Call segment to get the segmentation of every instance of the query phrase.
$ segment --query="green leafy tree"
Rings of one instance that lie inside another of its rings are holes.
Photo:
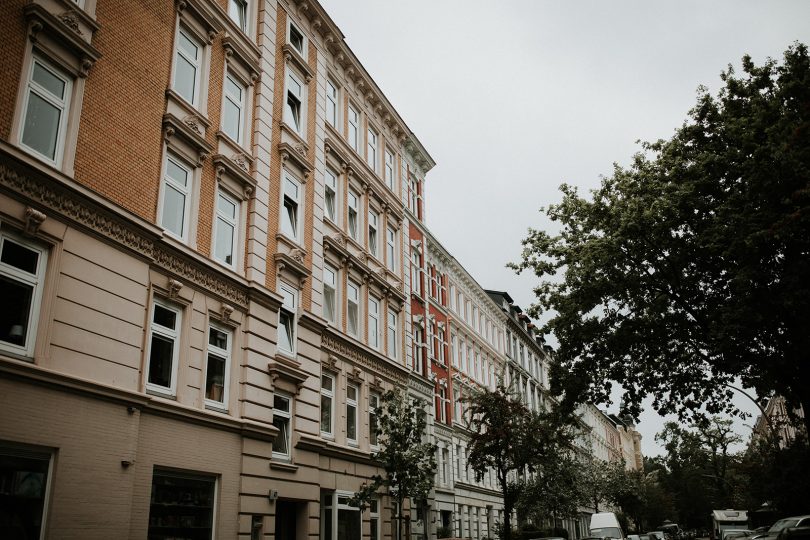
[[[563,452],[555,456],[551,456],[538,468],[534,477],[526,481],[516,503],[516,508],[519,515],[529,518],[537,524],[548,520],[555,527],[558,519],[576,518],[579,514],[578,507],[583,495],[581,489],[582,470],[580,461],[567,452]]]
[[[561,453],[571,441],[571,429],[566,418],[555,411],[543,412],[530,411],[523,402],[500,382],[494,390],[485,389],[475,392],[465,400],[470,420],[468,426],[471,432],[470,439],[469,465],[480,482],[488,470],[493,470],[504,502],[503,540],[511,540],[511,517],[524,483],[518,480],[519,474],[536,469],[538,465],[556,453]]]
[[[372,476],[371,481],[362,485],[360,490],[352,497],[351,503],[356,506],[363,506],[384,486],[397,503],[397,514],[396,519],[399,524],[398,531],[401,538],[404,527],[409,521],[403,513],[405,500],[409,501],[411,507],[427,499],[433,487],[436,467],[435,456],[437,445],[425,441],[427,424],[422,402],[409,396],[404,391],[398,392],[388,390],[382,395],[380,405],[377,409],[377,430],[380,450],[372,455],[373,460],[379,463],[385,474]]]
[[[625,466],[624,461],[606,462],[589,455],[580,461],[581,504],[591,507],[596,512],[600,512],[600,505],[616,505],[619,498],[626,488]]]
[[[532,316],[543,310],[556,313],[543,329],[560,341],[552,376],[553,388],[568,401],[607,402],[613,380],[623,385],[628,411],[637,417],[643,396],[650,395],[658,412],[689,414],[704,406],[710,415],[729,409],[731,391],[726,385],[739,377],[745,386],[754,388],[759,395],[783,394],[791,408],[800,405],[810,412],[810,363],[807,352],[810,348],[810,169],[810,62],[806,45],[796,44],[786,51],[781,65],[772,59],[757,67],[749,56],[743,57],[741,77],[730,67],[721,75],[724,85],[715,98],[703,87],[688,118],[671,139],[644,144],[628,168],[618,167],[586,198],[568,185],[561,186],[563,201],[546,209],[546,215],[560,227],[556,233],[530,229],[516,271],[531,270],[541,279]]]

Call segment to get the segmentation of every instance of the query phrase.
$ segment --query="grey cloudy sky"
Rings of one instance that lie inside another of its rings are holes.
[[[749,53],[759,65],[769,56],[777,59],[794,40],[810,44],[810,1],[802,0],[555,1],[535,0],[320,0],[362,63],[438,164],[427,176],[427,223],[437,237],[485,288],[507,290],[519,305],[528,306],[534,301],[532,276],[517,276],[503,265],[518,258],[527,227],[549,227],[538,208],[559,201],[558,186],[564,181],[585,191],[598,185],[601,175],[610,175],[614,161],[625,165],[639,148],[634,141],[669,138],[694,104],[699,83],[715,91],[720,87],[719,73],[730,63],[739,68],[741,56]],[[639,424],[645,455],[662,453],[653,438],[664,422],[654,411],[646,411]],[[739,421],[738,432],[747,438],[751,430]],[[741,397],[738,405],[751,412],[753,406]]]

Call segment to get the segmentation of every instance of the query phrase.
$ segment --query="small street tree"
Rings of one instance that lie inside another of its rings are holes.
[[[555,453],[561,453],[570,441],[570,430],[556,412],[531,412],[521,400],[511,393],[501,382],[494,390],[485,389],[477,391],[465,399],[469,416],[468,426],[471,432],[470,442],[469,465],[480,482],[488,470],[493,470],[504,501],[503,540],[511,540],[511,516],[522,488],[522,482],[517,482],[517,476],[525,471],[535,470],[538,464]]]
[[[422,402],[407,395],[405,391],[388,391],[382,395],[380,405],[376,411],[378,440],[380,445],[380,450],[372,455],[372,459],[378,462],[385,474],[372,476],[369,483],[364,483],[352,499],[351,504],[362,507],[381,490],[385,487],[396,502],[396,517],[398,538],[401,538],[404,530],[403,523],[408,526],[411,520],[403,514],[404,502],[409,501],[411,507],[427,499],[434,484],[436,465],[435,459],[436,445],[428,442],[426,435],[427,422]]]
[[[600,512],[600,504],[615,505],[626,488],[625,466],[623,461],[605,462],[590,455],[579,461],[581,500],[582,505],[593,507],[594,512]]]
[[[574,518],[578,515],[579,505],[583,496],[581,488],[581,462],[568,452],[563,452],[554,456],[549,456],[537,470],[537,474],[526,482],[516,504],[519,515],[532,519],[535,523],[550,522],[552,527],[556,526],[557,520],[563,519]]]

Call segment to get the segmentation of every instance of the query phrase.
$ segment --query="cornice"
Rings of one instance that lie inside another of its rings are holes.
[[[404,366],[393,363],[380,353],[367,348],[359,344],[348,341],[342,334],[332,327],[326,327],[323,333],[321,342],[324,349],[363,367],[369,372],[380,375],[395,385],[402,386],[406,383],[408,372]]]

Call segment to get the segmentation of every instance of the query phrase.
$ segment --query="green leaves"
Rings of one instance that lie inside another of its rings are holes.
[[[558,234],[529,230],[519,262],[510,266],[518,271],[532,270],[540,279],[533,316],[547,310],[556,313],[543,330],[556,336],[559,346],[552,380],[553,390],[571,402],[607,401],[610,381],[620,382],[627,392],[624,400],[629,412],[637,416],[644,395],[652,395],[658,412],[690,414],[703,405],[709,414],[731,409],[723,385],[738,377],[760,395],[783,394],[794,404],[810,405],[810,389],[800,382],[810,377],[810,279],[810,113],[810,60],[805,45],[797,44],[786,51],[782,65],[770,60],[758,68],[746,57],[741,77],[730,69],[721,76],[726,85],[715,98],[703,89],[688,119],[670,140],[644,143],[629,168],[616,167],[599,188],[582,197],[573,186],[561,185],[562,201],[545,209],[548,217],[559,224]]]

